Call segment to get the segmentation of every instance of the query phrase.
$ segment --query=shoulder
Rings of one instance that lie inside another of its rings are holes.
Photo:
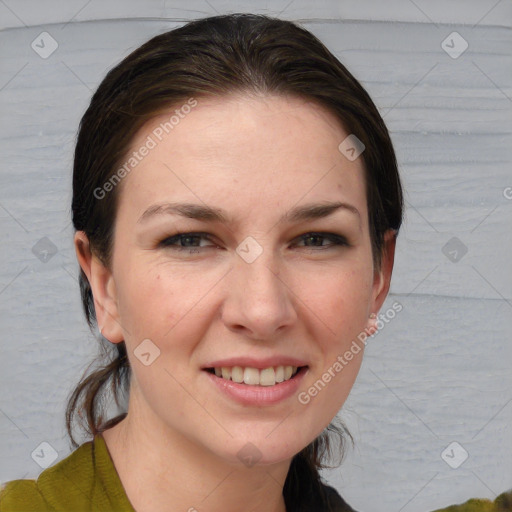
[[[450,506],[450,507],[438,510],[433,512],[512,512],[512,489],[507,492],[503,493],[497,497],[493,503],[492,501],[483,499],[471,499],[463,504]]]
[[[35,480],[14,480],[4,484],[0,489],[0,512],[22,512],[30,510],[32,512],[49,512],[53,510],[45,500],[39,491]]]
[[[36,480],[15,480],[5,483],[0,490],[0,512],[53,512],[63,510],[67,507],[78,511],[77,506],[87,502],[94,479],[94,461],[92,445],[92,441],[83,444],[64,459],[43,471]]]
[[[326,500],[329,504],[329,512],[355,512],[353,508],[348,505],[334,488],[324,484],[323,489]]]

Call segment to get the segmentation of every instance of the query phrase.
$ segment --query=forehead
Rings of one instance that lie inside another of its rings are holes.
[[[196,98],[171,107],[164,113],[153,118],[141,128],[133,140],[127,157],[137,158],[136,164],[123,180],[120,207],[140,214],[150,203],[179,200],[193,201],[240,211],[261,210],[261,214],[270,214],[269,207],[285,208],[303,200],[351,200],[363,214],[366,208],[365,201],[364,172],[362,157],[350,162],[337,147],[349,135],[336,117],[324,107],[305,99],[287,96],[270,96],[260,97],[240,95],[211,98]]]

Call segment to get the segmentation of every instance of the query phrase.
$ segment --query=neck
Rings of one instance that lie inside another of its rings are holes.
[[[215,512],[286,512],[282,491],[291,460],[269,465],[246,467],[242,463],[236,464],[225,461],[208,450],[176,432],[160,429],[151,429],[141,424],[128,413],[127,417],[115,426],[102,433],[128,498],[137,512],[173,512],[177,510],[191,512],[205,510]]]

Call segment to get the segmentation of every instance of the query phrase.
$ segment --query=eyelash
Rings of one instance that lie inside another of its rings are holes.
[[[176,243],[186,238],[202,238],[207,240],[213,242],[210,238],[208,233],[194,232],[182,233],[166,238],[159,243],[159,247],[169,248],[178,251],[188,251],[192,254],[198,252],[199,249],[204,249],[209,247],[203,247],[193,246],[185,247],[176,245]],[[298,237],[302,241],[312,237],[319,237],[333,242],[327,246],[303,246],[307,248],[319,250],[324,250],[338,246],[342,246],[349,247],[350,245],[345,237],[333,233],[319,232],[309,232]]]

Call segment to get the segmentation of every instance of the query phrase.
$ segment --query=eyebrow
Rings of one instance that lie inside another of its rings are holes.
[[[142,223],[157,215],[167,214],[168,215],[178,215],[188,218],[209,222],[230,223],[230,218],[224,210],[217,208],[204,205],[189,203],[163,203],[150,206],[140,217],[137,222]],[[339,210],[349,211],[358,217],[361,224],[361,216],[357,208],[352,205],[342,202],[324,202],[295,207],[287,212],[280,218],[279,222],[295,223],[302,221],[318,219],[327,217]]]

